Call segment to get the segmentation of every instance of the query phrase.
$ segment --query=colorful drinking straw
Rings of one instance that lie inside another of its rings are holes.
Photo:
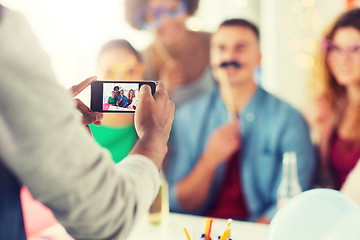
[[[230,228],[231,222],[232,224],[232,219],[229,218],[224,232],[220,239],[221,240],[227,240],[230,234],[231,229]]]
[[[186,228],[184,228],[184,231],[188,239],[188,240],[192,240],[191,239]]]
[[[209,218],[206,218],[206,225],[204,233],[205,238],[207,233],[208,232],[209,222],[210,221]]]
[[[213,219],[210,219],[209,226],[208,230],[206,234],[206,240],[210,240],[210,237],[212,225]]]

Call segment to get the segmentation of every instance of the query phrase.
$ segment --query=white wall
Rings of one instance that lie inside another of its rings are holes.
[[[308,73],[313,64],[313,55],[315,47],[319,40],[325,27],[339,14],[345,10],[345,0],[261,0],[260,8],[261,24],[261,43],[263,56],[262,63],[262,74],[264,87],[278,96],[288,101],[297,108],[304,112],[306,106]]]

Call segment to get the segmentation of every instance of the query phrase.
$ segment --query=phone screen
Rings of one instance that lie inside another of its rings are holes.
[[[138,83],[103,83],[103,100],[102,111],[135,111],[137,106],[138,101],[139,85]]]
[[[135,82],[125,81],[96,81],[92,83],[91,90],[91,110],[101,112],[135,112],[138,104],[138,100],[139,90],[141,85],[145,84],[150,85],[153,95],[156,87],[155,82],[147,81],[139,81]]]

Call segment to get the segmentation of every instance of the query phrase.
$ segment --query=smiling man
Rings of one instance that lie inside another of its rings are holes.
[[[205,215],[215,217],[254,221],[268,223],[276,212],[277,192],[281,178],[282,162],[282,155],[286,152],[295,152],[297,156],[299,180],[303,191],[310,187],[316,165],[313,147],[310,140],[308,127],[302,116],[288,104],[274,97],[256,84],[254,78],[254,72],[260,64],[261,56],[259,45],[259,32],[255,25],[245,20],[239,19],[231,19],[222,23],[212,37],[211,46],[211,64],[218,87],[211,93],[202,95],[179,108],[176,113],[173,128],[173,136],[165,171],[170,189],[170,207],[172,211]],[[233,111],[233,119],[229,118],[228,111]]]

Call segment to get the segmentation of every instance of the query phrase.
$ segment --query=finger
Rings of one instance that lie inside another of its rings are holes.
[[[91,111],[81,100],[77,99],[75,99],[76,105],[77,105],[77,109],[83,114],[83,123],[86,125],[93,123],[94,123],[98,126],[101,125],[101,121],[99,121],[103,119],[103,114],[101,113],[95,112],[91,112]],[[89,115],[90,113],[90,117]]]
[[[96,121],[98,122],[94,122],[94,124],[97,126],[99,126],[103,123],[100,121]]]
[[[76,85],[75,85],[71,88],[72,96],[73,97],[74,97],[84,90],[87,87],[94,81],[97,79],[97,76],[93,76],[89,78],[88,78],[80,83]]]
[[[84,125],[90,125],[88,124],[99,122],[103,117],[102,113],[94,112],[91,112],[87,113],[83,115],[83,119],[82,121]]]
[[[165,87],[164,83],[160,82],[159,83],[159,84],[154,95],[154,99],[157,99],[164,98],[164,100],[166,100],[170,97],[169,96]]]
[[[77,109],[83,114],[85,114],[91,112],[91,110],[79,99],[73,99],[75,100]]]
[[[166,91],[166,87],[164,83],[161,81],[160,80],[156,88],[156,92],[159,91],[163,90]]]
[[[149,85],[143,84],[145,85],[142,85],[139,91],[139,97],[140,99],[146,97],[144,96],[149,96],[147,97],[151,96],[151,87]]]

